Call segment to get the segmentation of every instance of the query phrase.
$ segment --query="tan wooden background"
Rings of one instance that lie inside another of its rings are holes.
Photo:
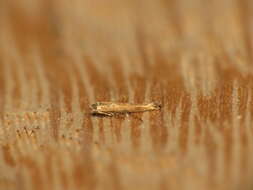
[[[222,189],[253,189],[253,82],[253,2],[249,0],[86,0],[30,0],[14,1],[0,0],[0,7],[0,190],[46,190],[113,189],[117,190],[152,189],[185,189],[189,190]],[[89,105],[98,101],[107,101],[140,103],[157,102],[162,104],[162,110],[157,112],[149,112],[109,118],[93,117],[89,114]]]

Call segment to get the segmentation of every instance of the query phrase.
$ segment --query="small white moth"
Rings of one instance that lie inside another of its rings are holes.
[[[112,116],[116,114],[132,113],[139,112],[151,111],[155,110],[159,110],[161,109],[161,105],[153,102],[152,103],[144,104],[137,104],[123,103],[105,102],[98,102],[96,103],[91,105],[91,112],[93,115],[97,115]]]

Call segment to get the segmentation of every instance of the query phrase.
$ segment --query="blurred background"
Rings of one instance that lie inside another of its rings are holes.
[[[55,190],[71,189],[202,189],[252,189],[253,165],[253,131],[252,127],[253,105],[252,97],[253,23],[253,2],[249,0],[124,0],[120,1],[114,0],[34,0],[12,1],[0,0],[0,189],[51,189]],[[130,116],[104,117],[94,117],[90,115],[89,105],[99,101],[138,103],[156,102],[162,104],[162,111],[131,114]]]

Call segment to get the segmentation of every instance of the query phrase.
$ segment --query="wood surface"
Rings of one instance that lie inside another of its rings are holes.
[[[253,2],[249,0],[133,0],[30,0],[14,1],[0,0],[0,190],[67,190],[96,189],[135,190],[139,189],[198,190],[253,189],[253,35]],[[122,102],[139,104],[154,102],[160,103],[163,107],[160,111],[130,114],[129,116],[105,117],[91,116],[89,106],[100,101]]]

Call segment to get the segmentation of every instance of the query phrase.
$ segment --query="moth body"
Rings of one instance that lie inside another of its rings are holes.
[[[161,108],[161,105],[160,105],[156,103],[140,104],[121,103],[107,102],[98,102],[96,103],[91,105],[92,114],[95,114],[108,116],[112,116],[115,114],[132,113],[149,111],[158,110]]]

